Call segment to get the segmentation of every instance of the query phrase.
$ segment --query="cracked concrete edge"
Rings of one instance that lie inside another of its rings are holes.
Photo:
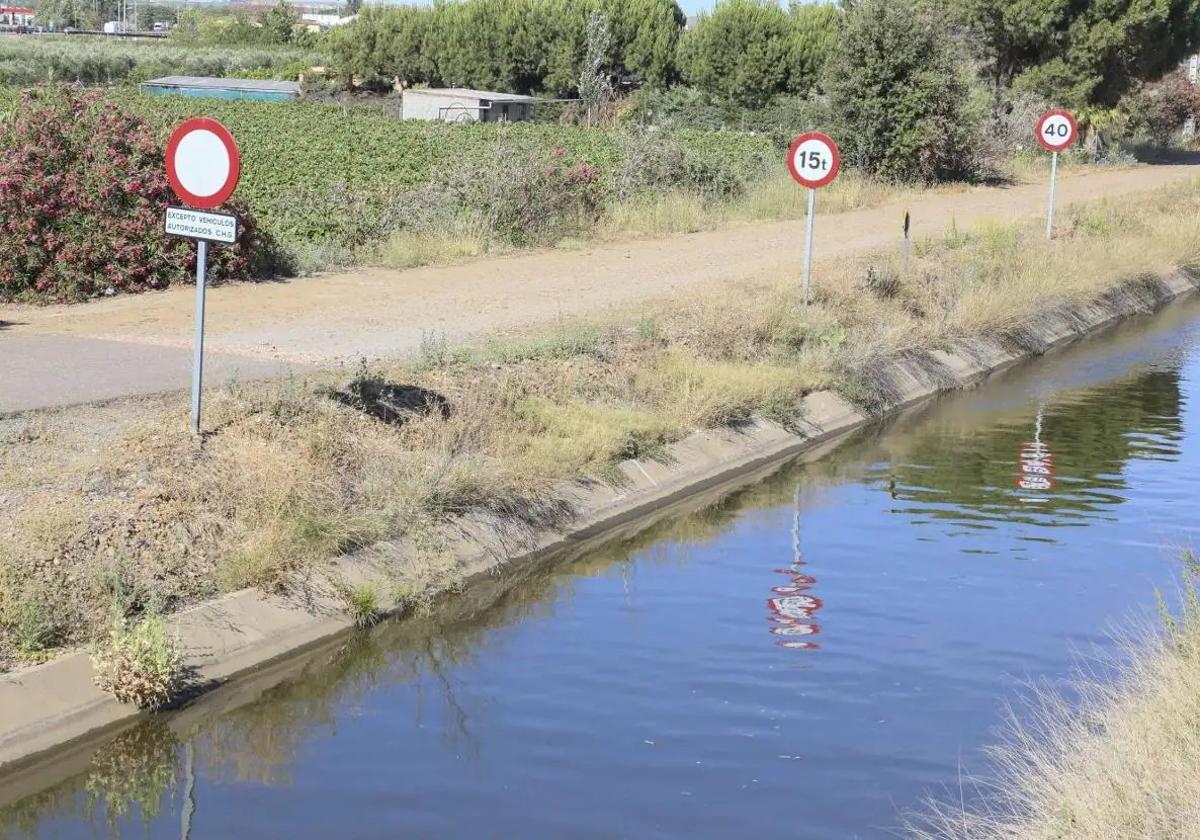
[[[455,553],[466,580],[498,571],[504,564],[542,559],[619,529],[690,496],[729,485],[730,489],[778,467],[785,460],[840,437],[874,419],[832,391],[810,393],[801,400],[800,428],[793,431],[760,419],[740,428],[699,431],[670,447],[663,459],[627,461],[618,466],[625,479],[619,486],[598,482],[566,482],[560,488],[577,512],[568,530],[513,534],[486,520],[459,522]],[[1200,278],[1180,269],[1163,277],[1137,279],[1086,305],[1053,309],[1003,335],[958,342],[953,347],[905,354],[876,372],[891,414],[948,390],[966,388],[1003,369],[1133,315],[1147,313],[1200,288]],[[296,655],[352,629],[352,623],[334,592],[316,592],[303,604],[256,590],[241,590],[195,606],[168,618],[200,692]],[[143,714],[95,688],[89,653],[79,650],[42,665],[0,677],[0,771],[7,772],[48,759],[67,746],[128,725]],[[340,572],[350,581],[369,580],[379,572],[368,554],[339,562]],[[404,554],[402,542],[373,547],[372,553]]]

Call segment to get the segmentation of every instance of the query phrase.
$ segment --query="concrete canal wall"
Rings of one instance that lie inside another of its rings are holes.
[[[454,546],[466,579],[496,572],[505,563],[543,559],[621,529],[633,529],[668,506],[703,492],[716,492],[755,480],[799,453],[814,458],[849,432],[874,419],[833,392],[823,391],[802,398],[802,428],[796,433],[762,420],[741,428],[697,432],[671,447],[665,459],[651,461],[631,460],[620,465],[624,483],[571,482],[560,489],[577,511],[570,530],[551,532],[517,531],[501,522],[479,518],[458,523]],[[944,349],[915,352],[891,360],[874,374],[889,411],[903,409],[944,391],[973,386],[991,374],[1128,317],[1153,311],[1200,288],[1200,275],[1181,270],[1164,277],[1140,277],[1089,305],[1054,309],[999,337],[975,338]],[[301,597],[284,597],[246,589],[170,616],[169,624],[185,652],[196,694],[298,654],[352,629],[341,599],[330,587],[316,587]],[[59,756],[68,744],[84,743],[135,721],[143,714],[95,688],[88,653],[80,650],[45,664],[0,677],[0,772],[15,769]],[[339,570],[351,584],[379,578],[384,557],[392,568],[407,554],[403,543],[386,543],[339,562]]]

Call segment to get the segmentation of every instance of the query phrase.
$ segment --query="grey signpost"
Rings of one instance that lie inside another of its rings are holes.
[[[195,317],[194,360],[191,399],[191,423],[194,434],[200,435],[201,394],[203,375],[203,351],[206,283],[207,241],[202,239],[197,242]]]
[[[787,166],[792,177],[808,190],[805,252],[802,287],[802,295],[806,307],[810,301],[810,287],[813,258],[813,244],[816,190],[829,184],[837,177],[840,167],[840,153],[835,142],[826,135],[819,132],[807,132],[796,137],[790,147],[787,159]]]
[[[191,428],[198,436],[201,431],[201,399],[203,379],[203,353],[208,246],[210,242],[232,244],[237,242],[237,220],[235,216],[207,211],[219,207],[232,195],[240,175],[240,154],[228,130],[217,121],[205,117],[187,120],[175,129],[167,144],[166,161],[168,180],[174,192],[188,207],[168,207],[165,216],[165,233],[197,240],[194,359],[191,398]]]
[[[1060,152],[1070,148],[1075,142],[1078,136],[1078,126],[1071,114],[1061,109],[1053,109],[1045,113],[1039,118],[1035,131],[1036,138],[1040,145],[1052,154],[1049,190],[1046,235],[1048,240],[1053,238],[1053,225],[1058,157]]]

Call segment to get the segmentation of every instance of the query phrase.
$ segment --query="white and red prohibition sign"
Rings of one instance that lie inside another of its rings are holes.
[[[825,134],[813,131],[799,135],[792,141],[787,158],[787,166],[792,177],[802,185],[811,189],[816,189],[829,185],[837,176],[840,169],[840,152],[835,142]]]
[[[1078,127],[1076,121],[1070,113],[1061,109],[1055,109],[1046,112],[1039,118],[1035,133],[1039,144],[1046,150],[1052,152],[1061,152],[1071,147],[1075,142],[1078,136]]]
[[[165,155],[166,173],[173,192],[188,208],[166,207],[164,223],[165,234],[197,239],[196,267],[195,340],[192,385],[191,426],[197,436],[201,431],[201,413],[206,275],[209,241],[230,244],[237,243],[238,221],[235,215],[207,212],[219,207],[230,198],[237,186],[241,168],[240,154],[232,135],[221,123],[209,118],[192,118],[183,122],[170,134]]]
[[[238,183],[241,167],[240,153],[231,134],[221,123],[209,118],[191,118],[179,125],[171,134],[166,151],[166,168],[169,183],[176,195],[189,206],[201,209],[214,209],[224,203],[233,193]]]

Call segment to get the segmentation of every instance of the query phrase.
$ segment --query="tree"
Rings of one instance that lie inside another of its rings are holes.
[[[787,13],[773,0],[720,0],[711,14],[702,14],[696,26],[684,34],[679,49],[679,64],[684,79],[703,90],[749,105],[761,105],[786,89],[790,78],[789,57],[792,49],[790,24]]]
[[[292,43],[295,37],[295,31],[301,20],[300,13],[285,0],[279,2],[259,15],[258,19],[261,29],[261,42],[271,44],[287,44]]]
[[[827,3],[804,3],[792,2],[789,11],[791,33],[788,60],[790,74],[788,84],[790,90],[800,93],[807,93],[819,79],[821,71],[837,41],[842,12],[837,6]]]
[[[950,7],[956,20],[968,28],[997,92],[1010,85],[1033,91],[1067,107],[1112,106],[1140,80],[1155,78],[1169,70],[1200,43],[1200,0],[952,0]]]
[[[674,77],[674,53],[684,18],[673,0],[436,0],[432,6],[366,6],[354,22],[332,34],[328,45],[342,77],[396,76],[411,84],[464,85],[520,93],[544,92],[565,96],[575,94],[586,52],[586,31],[591,14],[598,11],[604,14],[611,37],[603,62],[614,76],[639,74],[650,83],[665,83]]]
[[[92,0],[36,0],[34,7],[38,24],[53,25],[57,30],[70,26],[81,28],[97,29],[103,21],[116,19],[116,0],[106,0],[102,4]]]
[[[824,71],[824,86],[831,100],[843,153],[871,173],[893,180],[931,182],[970,176],[974,146],[974,128],[967,114],[968,87],[952,42],[945,29],[929,10],[916,7],[913,0],[864,0],[847,14],[838,45]]]
[[[586,109],[587,117],[587,124],[591,125],[596,109],[607,101],[612,96],[612,85],[610,71],[607,65],[612,38],[607,19],[603,12],[596,10],[589,17],[585,36],[586,44],[586,51],[578,82],[579,97]]]
[[[611,66],[617,75],[639,74],[649,85],[662,86],[675,80],[677,74],[675,64],[678,42],[686,20],[675,0],[601,0],[598,8],[605,14],[613,37],[610,52]]]

